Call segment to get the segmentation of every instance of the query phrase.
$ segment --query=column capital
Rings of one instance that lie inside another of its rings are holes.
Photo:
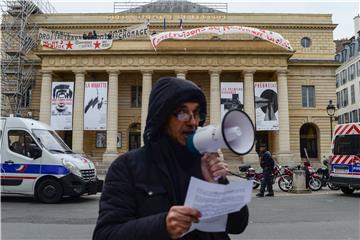
[[[39,72],[44,75],[45,74],[51,74],[52,76],[53,71],[51,70],[40,70]]]
[[[106,70],[106,71],[109,75],[114,74],[115,74],[119,75],[120,73],[120,71],[118,70]]]
[[[144,75],[146,75],[151,74],[149,75],[153,74],[153,70],[141,70],[141,73]]]
[[[181,73],[179,74],[187,74],[188,71],[186,70],[179,69],[175,69],[175,73],[177,74]]]
[[[285,75],[289,72],[288,71],[287,69],[278,69],[280,70],[276,70],[276,74],[279,76],[280,75]]]
[[[243,75],[246,76],[244,75],[249,75],[249,74],[253,75],[256,71],[255,69],[244,69],[242,72]]]
[[[86,74],[86,70],[72,70],[72,71],[75,75],[80,74],[84,74],[85,75]]]
[[[210,75],[216,74],[220,75],[222,71],[221,69],[212,69],[208,70],[208,71]]]

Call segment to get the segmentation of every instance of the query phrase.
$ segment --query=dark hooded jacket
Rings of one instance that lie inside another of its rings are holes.
[[[166,216],[172,205],[183,205],[190,178],[192,176],[202,179],[200,157],[190,153],[187,149],[170,138],[165,132],[164,127],[169,117],[177,107],[186,102],[198,102],[200,106],[200,114],[206,115],[206,99],[200,88],[190,81],[176,78],[165,77],[157,81],[150,95],[149,108],[144,135],[144,147],[129,152],[118,157],[111,165],[107,174],[100,202],[99,215],[92,239],[104,240],[109,239],[119,240],[136,239],[142,240],[151,239],[161,240],[169,238],[166,228]],[[218,239],[229,239],[227,233],[238,234],[244,231],[248,223],[248,209],[245,205],[239,212],[229,214],[226,232],[222,233],[208,233],[195,230],[186,235],[181,239],[199,239],[203,240]]]

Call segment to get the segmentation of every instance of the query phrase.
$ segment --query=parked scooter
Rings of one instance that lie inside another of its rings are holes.
[[[322,183],[322,187],[328,186],[330,190],[338,190],[341,188],[337,186],[335,186],[330,182],[329,181],[329,175],[330,177],[329,168],[329,160],[324,156],[323,164],[327,167],[322,167],[316,170],[317,173],[320,177],[320,179]]]

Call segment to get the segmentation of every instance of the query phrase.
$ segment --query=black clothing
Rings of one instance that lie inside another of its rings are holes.
[[[261,181],[260,194],[264,194],[265,190],[266,187],[268,191],[268,192],[273,194],[272,181],[272,169],[268,168],[264,168],[266,169],[263,169],[263,177]]]
[[[185,89],[187,94],[192,89],[191,97],[197,97],[201,100],[203,95],[200,89],[194,84],[186,80],[169,78],[164,80],[159,80],[154,87],[150,99],[149,112],[146,129],[147,135],[144,134],[145,146],[122,155],[113,162],[108,171],[100,201],[99,217],[93,235],[93,239],[124,239],[155,240],[169,239],[166,227],[166,216],[172,205],[183,205],[191,176],[202,179],[200,156],[193,155],[184,147],[167,136],[162,128],[166,120],[172,112],[166,108],[176,106],[182,103],[177,101],[175,96],[185,98],[178,93]],[[239,234],[244,231],[248,223],[248,209],[246,205],[238,212],[229,214],[226,231],[221,233],[208,233],[195,230],[186,235],[182,239],[190,240],[201,239],[199,240],[229,239],[227,233]],[[165,88],[167,81],[175,81],[177,89],[169,89],[173,84]],[[200,110],[206,113],[206,103],[204,97],[204,101]],[[161,98],[156,94],[162,94]]]
[[[266,169],[264,168],[269,168],[273,169],[275,164],[273,159],[272,158],[271,153],[268,151],[266,151],[260,154],[260,164],[261,168]]]
[[[268,151],[266,151],[260,154],[261,159],[260,160],[260,165],[263,169],[263,177],[261,181],[260,194],[264,194],[266,187],[270,194],[273,194],[272,182],[273,174],[272,176],[273,169],[275,164],[270,152]]]

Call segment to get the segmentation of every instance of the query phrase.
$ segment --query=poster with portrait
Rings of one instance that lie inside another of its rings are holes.
[[[121,148],[122,146],[122,134],[123,133],[119,132],[117,134],[117,148]]]
[[[221,82],[221,119],[225,115],[227,111],[234,108],[243,109],[243,82]]]
[[[96,132],[96,147],[98,148],[102,148],[106,147],[106,132]]]
[[[256,130],[260,131],[279,130],[278,100],[277,87],[277,82],[254,82],[255,99],[256,119]]]
[[[72,130],[72,114],[73,110],[74,88],[74,82],[52,82],[51,101],[51,127],[55,130]]]
[[[108,82],[102,82],[98,81],[96,82],[85,82],[84,110],[84,130],[106,130],[107,116],[107,90]]]

